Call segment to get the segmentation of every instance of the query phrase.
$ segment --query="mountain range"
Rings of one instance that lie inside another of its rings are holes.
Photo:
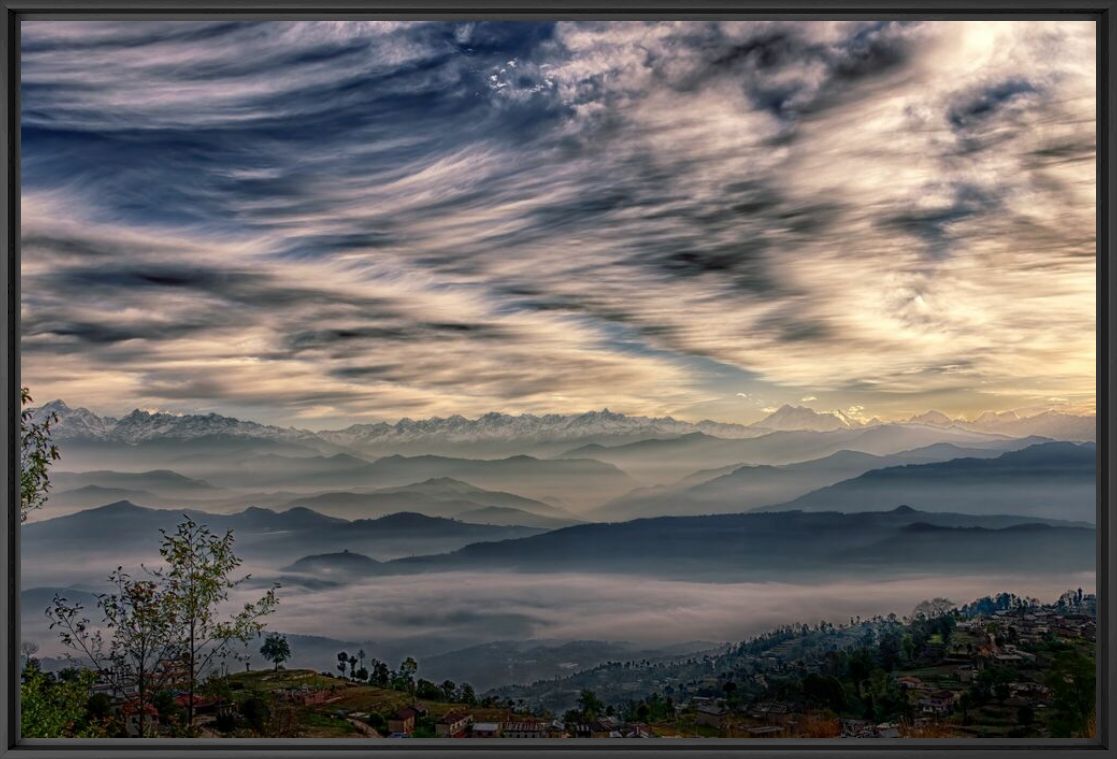
[[[930,509],[946,508],[977,514],[1007,513],[1092,522],[1096,516],[1096,446],[1090,443],[1051,442],[1005,453],[994,458],[961,458],[931,463],[875,468],[858,476],[811,492],[772,508],[811,511],[856,511],[889,510],[901,504]]]
[[[784,405],[752,426],[712,421],[688,422],[665,417],[630,416],[605,409],[577,414],[512,415],[493,412],[471,419],[458,415],[415,420],[355,424],[340,430],[314,431],[254,423],[216,414],[174,414],[136,409],[120,418],[99,415],[85,408],[72,408],[59,399],[32,410],[38,420],[52,413],[58,418],[54,431],[59,440],[91,440],[132,444],[161,440],[192,440],[200,438],[244,438],[306,445],[319,450],[390,451],[399,453],[434,452],[431,447],[472,445],[480,452],[492,445],[514,441],[521,447],[579,441],[633,442],[651,438],[671,438],[696,433],[729,439],[754,437],[772,431],[810,430],[815,432],[865,428],[886,424],[877,419],[859,421],[840,411],[820,412],[804,406]],[[953,419],[940,412],[930,411],[907,420],[914,423],[1015,436],[1036,435],[1082,441],[1094,439],[1095,417],[1081,416],[1052,411],[1026,416],[1013,412],[987,412],[973,420]]]
[[[939,443],[886,456],[857,451],[844,450],[816,459],[791,464],[731,466],[693,474],[670,486],[640,489],[605,504],[591,512],[591,516],[607,521],[617,521],[639,517],[733,513],[781,503],[823,487],[856,477],[871,470],[902,465],[945,461],[965,457],[989,458],[1001,455],[1002,448],[964,448],[948,443]],[[1016,440],[1011,445],[1027,446],[1028,440]]]
[[[125,501],[24,525],[21,536],[25,582],[40,584],[71,583],[88,580],[91,566],[105,569],[94,574],[95,580],[116,565],[158,561],[159,530],[172,530],[185,514],[216,532],[234,531],[237,553],[248,561],[278,566],[288,564],[293,558],[311,553],[337,552],[345,549],[374,556],[380,560],[450,551],[473,542],[516,538],[540,534],[543,530],[529,527],[476,524],[406,512],[371,519],[343,520],[298,507],[282,511],[253,507],[234,514],[213,514],[195,510],[151,509]]]
[[[889,577],[1034,570],[1039,556],[1046,572],[1086,571],[1094,567],[1095,531],[1090,524],[1007,515],[978,515],[922,511],[903,506],[890,511],[857,513],[782,511],[689,517],[661,517],[617,523],[583,524],[518,539],[473,543],[450,553],[402,558],[367,567],[378,575],[457,571],[554,572],[589,572],[708,582],[833,580],[883,573]],[[314,557],[315,570],[336,576],[329,557]],[[353,557],[345,556],[344,566],[352,566]]]

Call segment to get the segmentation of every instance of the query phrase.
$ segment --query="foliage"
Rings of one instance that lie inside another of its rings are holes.
[[[271,715],[271,711],[267,703],[263,698],[254,695],[244,700],[240,705],[239,710],[246,722],[252,729],[258,733],[264,732]]]
[[[80,603],[72,603],[57,594],[47,612],[51,629],[57,630],[62,643],[79,653],[117,693],[135,692],[139,726],[142,735],[146,727],[146,710],[156,692],[171,681],[175,672],[167,664],[174,661],[179,653],[178,642],[174,632],[176,620],[171,602],[166,592],[153,580],[135,579],[118,567],[109,577],[116,591],[97,595],[97,604],[101,613],[101,626],[111,637],[106,641],[101,629],[95,628]]]
[[[266,660],[273,662],[277,672],[281,663],[290,659],[291,655],[291,648],[285,636],[277,633],[271,633],[266,637],[264,642],[260,649],[260,652]]]
[[[219,606],[228,600],[230,592],[250,577],[232,578],[242,561],[233,551],[234,538],[231,530],[219,537],[187,515],[172,534],[161,530],[163,538],[160,553],[168,566],[155,572],[162,584],[167,606],[167,613],[176,623],[186,675],[187,705],[187,725],[193,725],[194,698],[200,674],[206,671],[215,658],[229,655],[232,642],[245,643],[260,634],[265,626],[261,619],[274,611],[278,601],[275,585],[255,602],[246,602],[240,611],[225,618],[219,613]]]
[[[1057,737],[1082,737],[1090,735],[1090,723],[1095,716],[1096,674],[1094,657],[1075,651],[1068,651],[1057,655],[1047,679],[1047,685],[1052,689],[1053,703],[1050,724],[1052,733]]]
[[[100,734],[87,708],[94,679],[94,674],[86,669],[69,678],[57,678],[44,672],[37,666],[30,666],[25,671],[20,690],[20,732],[24,738],[94,737]]]
[[[20,441],[20,512],[21,522],[26,520],[31,511],[39,508],[45,503],[50,486],[49,469],[52,463],[61,457],[58,449],[51,440],[51,426],[59,420],[53,413],[36,423],[28,405],[33,401],[28,388],[21,386]]]

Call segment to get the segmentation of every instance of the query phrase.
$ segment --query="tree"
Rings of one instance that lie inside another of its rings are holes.
[[[343,677],[347,669],[349,656],[347,652],[342,651],[337,654],[337,668]]]
[[[161,532],[163,537],[160,553],[169,566],[156,572],[163,583],[170,610],[178,625],[177,633],[183,649],[186,677],[188,729],[193,723],[195,694],[199,679],[216,657],[226,656],[233,641],[245,643],[260,634],[264,627],[261,619],[274,611],[278,602],[275,585],[255,602],[246,602],[240,611],[227,617],[220,616],[219,607],[228,600],[230,592],[250,577],[232,578],[232,574],[243,562],[233,551],[234,538],[231,530],[219,537],[203,525],[186,516],[173,533]]]
[[[436,701],[440,699],[443,694],[442,690],[434,683],[423,678],[419,678],[416,685],[416,697],[422,699]]]
[[[457,687],[454,681],[447,679],[442,683],[440,687],[442,691],[442,701],[453,702],[457,688]]]
[[[387,687],[391,681],[391,674],[390,669],[384,661],[374,659],[370,662],[371,670],[369,678],[372,683],[380,687]]]
[[[395,684],[398,690],[404,690],[410,693],[414,693],[415,681],[415,677],[418,667],[417,661],[412,657],[408,656],[401,664],[397,673]]]
[[[956,604],[949,599],[941,597],[937,597],[933,599],[923,601],[916,606],[912,614],[913,619],[931,619],[949,614]]]
[[[39,650],[38,644],[32,641],[23,641],[20,645],[21,662],[24,667],[29,666],[35,661],[34,656]]]
[[[86,669],[67,679],[56,678],[44,672],[37,666],[26,668],[20,690],[20,733],[23,738],[93,737],[97,733],[88,723],[86,706],[90,698],[89,694],[95,675]]]
[[[101,628],[112,637],[106,642],[101,629],[93,627],[91,620],[83,614],[84,607],[56,594],[46,612],[52,629],[57,630],[63,644],[80,653],[120,696],[135,690],[138,710],[138,725],[141,735],[145,735],[147,710],[156,692],[173,677],[174,668],[168,665],[182,653],[177,635],[173,601],[164,589],[150,579],[134,579],[119,567],[108,577],[116,592],[97,595],[97,604],[101,612]]]
[[[1053,737],[1091,737],[1089,728],[1090,720],[1095,717],[1096,677],[1094,658],[1075,651],[1067,651],[1056,656],[1047,678],[1047,685],[1051,688],[1053,699],[1050,723]]]
[[[593,721],[604,710],[604,705],[592,690],[585,689],[580,692],[578,703],[582,718],[586,721]]]
[[[35,421],[31,410],[28,405],[33,401],[28,388],[21,386],[20,442],[20,514],[21,522],[26,520],[31,511],[39,508],[45,503],[50,485],[49,470],[52,463],[60,458],[58,449],[51,440],[51,427],[58,419],[56,414],[51,413],[39,421]]]
[[[264,699],[256,695],[251,695],[240,704],[239,709],[242,716],[251,728],[258,733],[262,733],[271,714],[269,707]]]
[[[473,686],[468,683],[463,683],[458,697],[458,701],[469,705],[475,705],[477,701],[476,695]]]
[[[355,678],[356,666],[358,662],[358,658],[354,655],[350,655],[348,659],[349,670],[350,678]]]
[[[275,671],[277,672],[281,663],[290,659],[291,655],[291,649],[286,637],[277,633],[271,633],[266,637],[264,642],[259,651],[267,660],[275,663]]]

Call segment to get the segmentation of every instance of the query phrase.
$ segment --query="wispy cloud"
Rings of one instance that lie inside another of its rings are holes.
[[[1094,37],[1090,22],[897,22],[247,23],[34,21],[23,23],[24,373],[40,392],[103,406],[217,407],[314,419],[609,407],[636,413],[672,413],[709,397],[697,358],[739,369],[784,393],[944,394],[959,408],[972,396],[1057,397],[1092,403],[1094,389]]]

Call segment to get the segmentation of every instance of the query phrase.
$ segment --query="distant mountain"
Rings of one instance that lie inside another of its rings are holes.
[[[302,507],[278,512],[263,508],[249,508],[234,514],[212,514],[194,510],[148,509],[125,501],[24,525],[21,532],[24,577],[35,584],[68,584],[102,576],[119,564],[130,565],[158,561],[159,530],[172,530],[185,513],[217,533],[233,529],[237,553],[248,561],[284,566],[297,556],[351,550],[380,560],[453,550],[473,542],[517,538],[542,533],[538,528],[474,524],[416,514],[394,514],[375,519],[347,520],[330,517]]]
[[[215,414],[196,415],[192,414],[180,415],[159,412],[153,413],[137,409],[120,418],[101,417],[85,408],[72,408],[59,399],[33,410],[34,417],[40,420],[53,413],[58,419],[52,431],[58,440],[79,438],[134,443],[155,439],[167,439],[186,440],[215,435],[267,439],[298,440],[313,437],[313,433],[307,431],[264,425]]]
[[[952,426],[955,422],[953,419],[942,412],[935,410],[931,410],[924,413],[912,416],[909,420],[910,423],[925,424],[940,426]]]
[[[884,456],[943,443],[966,448],[1012,448],[1027,444],[1005,437],[956,428],[943,428],[914,424],[887,424],[855,429],[841,429],[822,432],[806,430],[771,432],[755,438],[728,440],[698,433],[667,440],[647,440],[620,446],[587,446],[567,451],[563,456],[588,457],[615,465],[644,483],[671,484],[698,471],[733,465],[739,466],[782,465],[823,458],[843,450]]]
[[[292,564],[283,568],[284,572],[307,573],[325,577],[342,576],[349,578],[366,576],[377,573],[382,565],[378,562],[365,555],[351,552],[347,549],[340,552],[307,556],[297,560]]]
[[[605,504],[591,513],[600,520],[615,521],[641,517],[733,513],[781,503],[823,487],[855,477],[871,470],[906,464],[934,462],[969,456],[985,458],[998,456],[1001,451],[976,448],[964,448],[947,443],[940,443],[931,446],[884,456],[854,451],[842,450],[824,457],[794,464],[742,466],[687,487],[687,479],[677,486],[637,491]]]
[[[359,449],[378,448],[397,449],[423,442],[470,444],[516,441],[522,444],[535,444],[596,439],[641,439],[651,437],[672,437],[698,431],[715,433],[725,437],[742,437],[752,434],[746,426],[708,421],[693,423],[676,420],[670,417],[654,418],[621,414],[605,410],[579,414],[511,415],[492,412],[471,420],[459,415],[421,420],[403,419],[395,423],[358,424],[341,430],[319,433],[325,440]]]
[[[175,414],[135,410],[120,418],[98,415],[85,408],[72,408],[58,399],[32,411],[39,420],[52,413],[59,418],[54,430],[59,441],[76,439],[134,444],[157,439],[191,440],[204,437],[223,437],[274,440],[333,447],[373,453],[433,453],[445,450],[460,453],[468,446],[475,454],[502,455],[524,452],[525,447],[595,440],[629,442],[650,437],[670,437],[701,431],[729,438],[755,435],[747,426],[713,421],[687,422],[665,417],[630,416],[605,410],[576,414],[512,415],[493,412],[471,419],[459,415],[416,420],[405,418],[393,423],[385,422],[355,424],[343,429],[318,432],[260,424],[215,414]]]
[[[319,488],[325,486],[352,488],[375,486],[379,490],[407,485],[430,479],[448,478],[467,482],[485,490],[516,493],[535,502],[554,497],[576,508],[587,507],[629,491],[635,484],[630,477],[613,465],[590,459],[545,460],[523,455],[499,459],[466,459],[427,455],[409,457],[393,455],[347,469],[315,472],[305,468],[296,475],[288,477],[276,474],[254,476],[250,473],[243,474],[234,481],[262,485],[282,484],[301,489]]]
[[[903,503],[928,510],[943,509],[978,514],[1014,513],[1040,517],[1092,522],[1096,513],[1096,450],[1093,444],[1051,442],[1005,453],[995,458],[962,458],[944,462],[883,468],[867,472],[859,476],[812,492],[773,508],[793,510],[858,512],[876,510],[886,511]]]
[[[101,488],[109,490],[148,491],[166,495],[213,497],[217,489],[211,483],[195,478],[191,478],[170,470],[156,470],[141,472],[121,472],[105,470],[82,472],[52,471],[51,478],[53,487],[59,490],[74,490],[88,487]]]
[[[751,426],[758,429],[777,431],[804,430],[822,432],[853,428],[859,425],[848,417],[829,412],[817,412],[807,407],[785,404],[765,418]]]
[[[458,513],[455,517],[463,521],[475,524],[504,525],[513,525],[546,529],[555,529],[579,523],[585,520],[556,518],[543,516],[518,509],[505,507],[488,506]]]
[[[144,502],[154,505],[164,505],[164,499],[148,491],[106,487],[98,485],[87,485],[68,490],[54,490],[49,492],[47,504],[50,510],[46,512],[40,512],[36,516],[52,513],[56,510],[71,511],[90,508],[118,501]]]
[[[1096,415],[1074,415],[1053,411],[1047,411],[1036,415],[1021,417],[1015,412],[1009,411],[999,413],[987,412],[970,422],[958,422],[959,426],[978,431],[1011,436],[1039,436],[1068,441],[1094,441],[1096,437]]]
[[[436,477],[421,482],[413,483],[399,487],[373,491],[369,494],[415,494],[444,502],[467,503],[490,507],[512,508],[558,519],[571,518],[571,514],[550,504],[511,493],[484,489],[463,481],[448,477]]]
[[[399,559],[384,565],[387,572],[425,572],[453,570],[551,572],[567,571],[613,573],[718,582],[743,581],[792,581],[824,576],[831,582],[843,576],[880,575],[882,565],[887,565],[887,576],[949,573],[1037,571],[1086,571],[1094,568],[1095,532],[1091,526],[1009,515],[982,516],[924,512],[906,507],[884,512],[843,513],[790,511],[690,517],[663,517],[619,523],[578,525],[523,539],[473,544],[448,554]],[[925,538],[909,539],[910,526],[923,523],[940,527],[980,528],[980,532],[966,533],[968,551],[954,551],[950,545],[961,533],[945,529]],[[875,548],[893,540],[905,540],[909,549],[886,562],[865,560]],[[1030,530],[1018,526],[1038,523],[1046,528]],[[941,560],[944,551],[953,557],[951,563]]]

